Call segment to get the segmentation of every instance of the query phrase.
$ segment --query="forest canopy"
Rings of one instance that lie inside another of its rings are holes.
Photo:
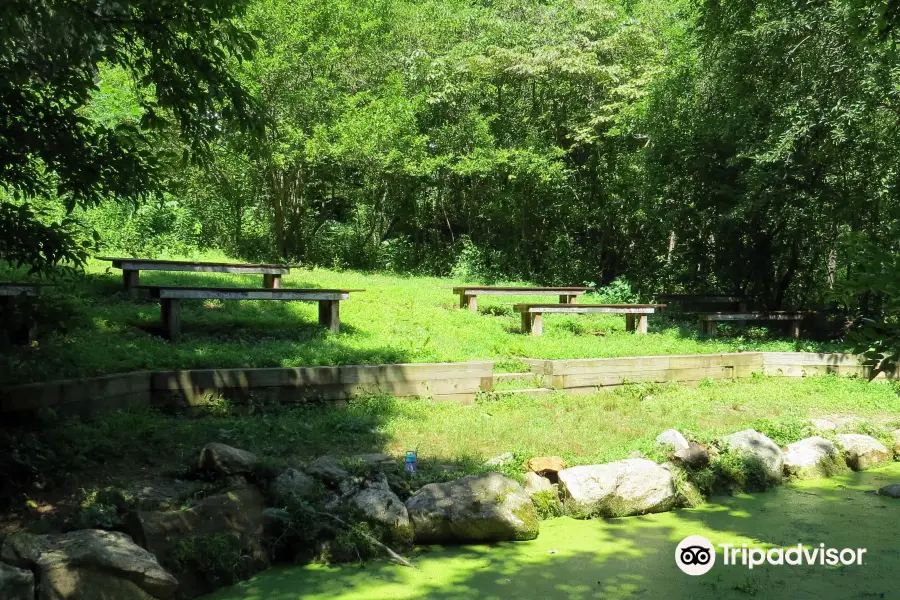
[[[643,295],[663,290],[741,292],[772,308],[829,307],[878,318],[898,313],[900,227],[900,74],[896,2],[744,0],[134,0],[121,1],[13,0],[0,10],[0,252],[5,259],[42,268],[60,261],[76,264],[98,245],[140,257],[218,247],[238,258],[458,276],[487,281],[519,279],[551,284],[606,283],[623,276]]]

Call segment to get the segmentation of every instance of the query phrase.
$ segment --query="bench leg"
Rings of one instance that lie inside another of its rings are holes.
[[[570,294],[568,303],[571,304],[577,304],[578,302],[578,296],[576,295],[571,295]]]
[[[648,330],[648,315],[644,314],[639,314],[641,315],[636,315],[638,320],[636,334],[647,334]]]
[[[790,327],[791,337],[795,339],[799,339],[800,335],[800,328],[801,320],[793,320]]]
[[[180,336],[181,310],[180,300],[164,298],[160,300],[161,308],[162,326],[166,336],[171,341],[177,341]]]
[[[531,314],[527,312],[523,312],[520,316],[521,316],[521,332],[524,334],[531,334],[532,324]]]
[[[626,314],[626,331],[631,332],[635,331],[636,327],[635,326],[635,314]]]
[[[333,300],[319,300],[319,324],[324,326],[331,331],[335,333],[339,332],[340,323],[339,312],[339,301]]]
[[[126,292],[132,297],[137,297],[137,288],[140,282],[139,277],[141,271],[133,270],[123,270],[123,281]]]
[[[263,287],[270,289],[281,289],[281,274],[263,274]]]
[[[711,338],[717,337],[717,321],[705,321],[706,325],[705,335]]]
[[[543,313],[533,313],[531,321],[531,332],[530,332],[532,336],[541,336],[543,332],[542,329]]]
[[[468,310],[473,312],[477,312],[478,308],[477,303],[477,296],[473,295],[462,295],[461,298],[461,308],[468,308]]]
[[[560,295],[559,298],[559,303],[562,304],[569,304],[569,296],[567,295]]]

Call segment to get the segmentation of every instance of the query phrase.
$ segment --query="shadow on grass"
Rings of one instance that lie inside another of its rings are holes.
[[[418,569],[407,569],[381,561],[358,566],[313,566],[278,568],[264,573],[251,580],[208,596],[209,600],[283,600],[314,599],[357,600],[378,598],[444,600],[495,599],[507,598],[576,600],[636,598],[671,599],[816,598],[891,598],[896,586],[895,567],[900,556],[895,541],[900,502],[865,492],[881,479],[900,479],[897,465],[888,472],[851,475],[843,479],[784,487],[766,494],[715,499],[704,507],[655,515],[579,522],[566,518],[543,522],[538,540],[494,545],[421,549],[412,558]],[[838,566],[812,565],[764,565],[751,569],[744,565],[723,565],[722,549],[717,549],[716,566],[705,576],[691,577],[680,572],[674,562],[676,544],[689,535],[703,535],[713,543],[784,548],[803,543],[806,547],[867,548],[863,565]]]

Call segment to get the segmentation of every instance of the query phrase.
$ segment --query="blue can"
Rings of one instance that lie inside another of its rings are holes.
[[[406,452],[405,459],[405,472],[413,474],[416,473],[417,465],[417,454],[415,450],[411,450]]]

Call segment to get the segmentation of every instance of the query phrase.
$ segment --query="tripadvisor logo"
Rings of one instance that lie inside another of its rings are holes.
[[[743,544],[739,547],[734,544],[717,544],[722,550],[722,566],[744,566],[751,570],[755,567],[766,564],[776,566],[811,566],[862,565],[866,548],[830,548],[821,543],[817,546],[805,547],[801,542],[795,546],[764,549]],[[685,538],[676,546],[675,557],[676,565],[686,574],[694,576],[706,574],[716,564],[716,548],[706,537],[693,535]]]

